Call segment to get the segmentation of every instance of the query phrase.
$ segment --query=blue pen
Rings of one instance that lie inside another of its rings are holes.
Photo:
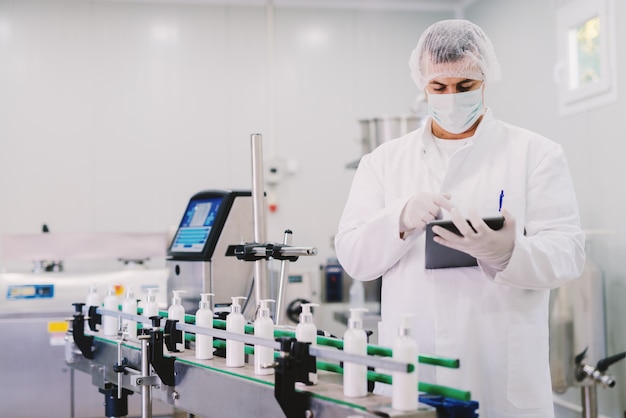
[[[504,194],[504,190],[501,190],[501,192],[499,198],[499,207],[498,211],[501,212],[503,202]]]

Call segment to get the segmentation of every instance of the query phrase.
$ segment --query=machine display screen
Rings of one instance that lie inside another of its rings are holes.
[[[203,199],[195,200],[191,200],[186,210],[174,240],[169,251],[176,252],[185,252],[198,253],[202,252],[209,237],[221,204],[224,197],[219,196]]]

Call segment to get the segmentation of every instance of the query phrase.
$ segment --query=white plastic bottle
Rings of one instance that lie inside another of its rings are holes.
[[[128,287],[127,291],[126,296],[122,303],[122,312],[128,314],[137,315],[137,301],[135,298],[134,293],[131,287]],[[129,338],[137,338],[137,322],[133,320],[127,319],[123,319],[122,324],[122,328],[127,334]]]
[[[231,311],[226,320],[226,331],[240,334],[244,334],[245,326],[245,319],[241,311],[239,300],[243,300],[248,299],[245,297],[231,297],[232,301],[231,307]],[[226,339],[226,367],[243,367],[245,363],[245,358],[244,343],[237,341]]]
[[[350,308],[363,308],[365,305],[365,294],[364,285],[362,281],[357,280],[353,279],[353,282],[350,287],[349,292],[349,302]]]
[[[259,316],[254,323],[254,335],[257,337],[274,341],[274,323],[270,315],[269,303],[275,302],[275,300],[269,299],[260,300],[260,305]],[[267,347],[259,345],[254,345],[254,357],[255,375],[269,375],[274,373],[274,369],[269,367],[263,369],[263,365],[268,365],[274,363],[274,351],[271,347]]]
[[[102,315],[103,333],[106,336],[116,336],[119,328],[119,317],[110,315]],[[115,311],[119,310],[118,298],[116,294],[115,285],[110,285],[107,295],[104,300],[103,306],[105,310]]]
[[[90,306],[100,307],[101,303],[100,294],[99,296],[98,290],[95,284],[91,284],[89,291],[86,297],[85,309],[84,313],[87,317]],[[93,334],[93,333],[88,326],[85,326],[85,333],[89,334]]]
[[[158,288],[148,288],[148,294],[146,300],[143,305],[142,315],[148,318],[159,315],[159,309],[158,305],[156,301],[156,296],[155,294],[158,290]],[[144,324],[143,328],[148,328],[152,326]]]
[[[85,308],[87,309],[91,306],[95,306],[100,307],[101,302],[99,293],[97,288],[95,284],[92,284],[89,289],[89,291],[86,298]]]
[[[301,303],[302,311],[300,315],[300,321],[296,328],[296,339],[301,342],[309,342],[315,345],[317,340],[317,328],[313,321],[313,316],[311,311],[311,307],[318,307],[319,305],[315,303]],[[310,372],[309,375],[309,381],[316,385],[318,381],[317,373]]]
[[[172,291],[173,296],[170,307],[168,309],[168,319],[173,320],[178,320],[178,322],[184,324],[185,322],[185,311],[181,299],[181,293],[186,293],[186,290],[176,290]],[[182,336],[182,342],[176,343],[176,352],[185,352],[185,332],[181,330]]]
[[[405,412],[417,410],[418,404],[418,370],[417,366],[418,348],[417,342],[410,336],[411,324],[411,315],[405,315],[402,318],[399,334],[394,343],[393,348],[393,359],[402,362],[414,364],[414,370],[412,373],[392,372],[392,408],[396,410]]]
[[[367,355],[367,335],[363,327],[363,323],[362,314],[368,310],[364,308],[350,308],[351,315],[348,322],[349,329],[344,333],[343,347],[344,352],[350,354]],[[344,362],[343,367],[343,388],[344,396],[353,398],[358,397],[365,397],[367,394],[367,366],[354,363]]]
[[[209,297],[215,295],[211,293],[201,293],[201,300],[199,303],[199,308],[196,312],[195,321],[196,327],[213,328],[213,313],[210,308],[210,304]],[[213,358],[213,337],[197,333],[195,340],[195,358],[205,360]]]

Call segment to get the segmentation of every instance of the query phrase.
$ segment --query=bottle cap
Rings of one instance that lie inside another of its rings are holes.
[[[148,293],[147,300],[149,302],[155,302],[156,300],[156,296],[155,294],[158,290],[159,289],[155,287],[153,288],[149,288],[147,289]]]
[[[264,300],[260,300],[260,304],[259,317],[262,318],[269,318],[270,314],[269,303],[273,303],[276,301],[272,299],[262,299]]]
[[[201,293],[200,296],[201,296],[201,300],[199,303],[199,308],[202,309],[210,309],[210,302],[209,297],[215,295],[212,293]]]
[[[231,313],[241,313],[241,307],[239,301],[240,300],[245,300],[248,298],[246,297],[241,296],[237,296],[235,297],[231,297],[232,301],[231,308]]]
[[[399,330],[399,336],[410,336],[411,332],[412,325],[411,320],[414,315],[412,314],[406,314],[402,316],[400,325]]]
[[[172,300],[172,305],[180,305],[181,303],[181,299],[180,294],[183,293],[187,293],[187,291],[185,290],[175,290],[173,291],[172,292],[173,295]]]
[[[300,323],[312,323],[313,321],[313,317],[311,309],[313,307],[318,307],[321,305],[314,303],[305,303],[301,304],[302,309],[302,313],[300,315],[299,320],[300,318]]]
[[[369,310],[365,308],[351,308],[350,311],[351,314],[348,323],[349,329],[363,329],[363,320],[362,318],[364,313]]]

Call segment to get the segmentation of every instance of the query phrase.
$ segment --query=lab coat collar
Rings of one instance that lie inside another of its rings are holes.
[[[472,145],[483,138],[488,138],[489,136],[485,134],[490,131],[494,126],[496,121],[490,108],[487,107],[480,123],[473,136],[466,138],[467,142]],[[422,155],[428,155],[434,148],[436,146],[434,137],[432,133],[432,117],[428,116],[422,131]]]
[[[446,168],[441,165],[440,158],[432,131],[432,118],[429,116],[421,133],[422,145],[420,152],[423,161],[429,170],[439,187],[436,188],[444,187],[445,179],[452,175]],[[472,149],[483,149],[490,146],[490,142],[494,140],[495,136],[488,133],[494,128],[496,121],[490,109],[487,108],[481,121],[473,136],[466,139],[467,143],[463,148],[455,153],[454,159],[462,158],[464,159]]]

